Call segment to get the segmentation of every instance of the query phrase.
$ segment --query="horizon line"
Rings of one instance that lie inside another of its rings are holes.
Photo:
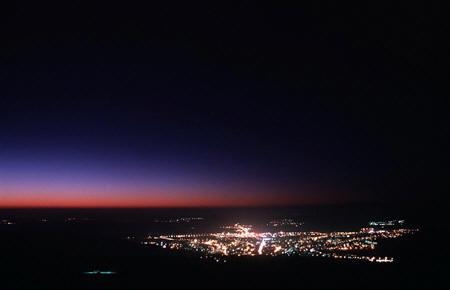
[[[292,207],[315,206],[336,206],[367,205],[377,205],[388,206],[397,205],[400,203],[391,203],[376,201],[378,202],[352,202],[330,203],[312,203],[290,204],[279,204],[269,205],[267,204],[263,205],[261,204],[247,205],[199,205],[195,206],[191,205],[167,206],[145,206],[147,205],[139,206],[89,206],[0,206],[0,210],[28,209],[205,209],[212,208],[210,209],[219,208],[285,208]]]

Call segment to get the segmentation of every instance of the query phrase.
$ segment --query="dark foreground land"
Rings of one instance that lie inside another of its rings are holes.
[[[136,241],[127,240],[125,227],[119,223],[79,221],[74,223],[46,221],[24,222],[19,221],[15,225],[0,225],[0,247],[1,251],[0,274],[0,289],[187,289],[448,289],[447,273],[449,268],[448,253],[444,233],[433,227],[423,228],[417,235],[384,243],[382,250],[397,257],[396,262],[392,264],[382,264],[301,257],[281,257],[275,258],[259,257],[235,258],[223,263],[201,260],[196,257],[178,253],[171,253],[164,250],[145,248]],[[118,272],[113,275],[84,275],[84,271],[102,270]]]

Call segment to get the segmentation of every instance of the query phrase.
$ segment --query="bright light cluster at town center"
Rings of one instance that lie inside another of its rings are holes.
[[[212,258],[218,261],[226,262],[226,257],[235,256],[255,256],[259,255],[266,256],[295,255],[342,259],[349,259],[383,263],[393,262],[395,258],[366,255],[375,249],[379,241],[385,239],[392,239],[416,232],[418,230],[401,228],[391,229],[363,228],[358,231],[329,232],[299,231],[254,232],[252,225],[243,225],[238,223],[231,226],[222,227],[223,231],[215,233],[176,234],[170,235],[149,236],[142,244],[161,247],[165,249],[190,251],[197,252],[201,258]]]

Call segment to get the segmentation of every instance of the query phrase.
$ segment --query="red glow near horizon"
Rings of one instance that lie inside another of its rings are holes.
[[[33,197],[5,198],[0,198],[0,206],[5,208],[10,207],[221,207],[244,206],[256,206],[283,205],[298,204],[300,201],[281,197],[267,196],[259,198],[251,197],[179,197],[175,198],[165,197],[118,197],[114,198],[108,197],[87,197],[82,199],[74,197],[55,197],[49,198],[34,196]],[[304,200],[304,203],[310,203],[315,201],[310,200],[308,201]]]
[[[21,208],[65,207],[69,208],[120,207],[220,207],[247,206],[277,206],[311,204],[318,204],[324,202],[323,196],[311,195],[305,195],[301,198],[290,194],[277,194],[273,192],[264,192],[252,193],[246,192],[220,193],[180,191],[169,194],[161,191],[154,191],[145,193],[141,192],[136,193],[106,192],[101,193],[85,192],[78,194],[72,191],[58,192],[34,192],[25,194],[21,194],[10,192],[0,191],[0,208]]]
[[[36,196],[31,197],[7,198],[4,197],[0,198],[0,208],[110,208],[122,208],[138,208],[142,207],[154,208],[196,207],[226,207],[257,206],[284,206],[303,205],[320,204],[328,202],[322,199],[309,197],[304,199],[282,196],[278,197],[274,196],[267,196],[259,198],[251,197],[189,197],[179,198],[157,197],[118,197],[114,198],[108,197],[89,197],[85,198],[69,197],[56,197],[48,198]]]
[[[79,164],[74,161],[56,160],[51,162],[44,158],[36,160],[30,158],[23,162],[18,157],[14,158],[10,157],[9,162],[0,164],[0,208],[37,207],[222,207],[245,206],[286,206],[310,204],[337,203],[348,200],[347,194],[338,193],[333,189],[327,188],[322,184],[275,181],[267,178],[251,176],[226,175],[222,176],[219,172],[192,171],[161,167],[144,170],[130,166],[114,164],[110,166],[90,164],[87,159],[88,166],[84,164],[85,160],[81,160]]]
[[[337,195],[334,191],[330,192],[316,185],[307,187],[280,185],[271,185],[259,183],[241,182],[237,183],[215,184],[209,183],[185,184],[175,183],[162,185],[158,184],[123,183],[117,182],[113,184],[104,182],[92,183],[83,182],[79,179],[77,182],[65,183],[48,180],[33,182],[25,179],[13,182],[3,182],[0,186],[0,208],[67,207],[65,208],[122,207],[216,207],[251,206],[285,206],[342,202],[346,199],[343,194]]]
[[[279,205],[285,205],[285,203],[278,204],[273,200],[267,199],[257,202],[250,199],[209,198],[188,198],[180,199],[158,198],[90,198],[81,200],[76,198],[55,198],[51,199],[31,198],[24,199],[17,199],[1,200],[0,207],[26,207],[30,208],[37,207],[66,207],[70,208],[111,207],[197,207],[217,207],[240,206],[256,206]]]

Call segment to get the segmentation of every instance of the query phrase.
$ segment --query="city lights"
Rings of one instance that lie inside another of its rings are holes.
[[[363,228],[358,231],[337,231],[327,232],[305,231],[297,231],[255,232],[252,225],[237,224],[222,227],[223,231],[214,233],[196,233],[149,236],[142,244],[160,247],[166,249],[184,251],[192,251],[198,253],[201,258],[211,258],[218,262],[225,261],[225,256],[280,256],[285,255],[290,256],[294,255],[340,259],[357,260],[380,263],[393,263],[394,257],[381,257],[366,254],[376,249],[379,241],[398,238],[419,231],[416,229],[396,228],[404,222],[389,221],[385,222],[369,223],[373,228]],[[301,224],[293,221],[284,219],[266,224],[270,227],[281,225],[297,226]],[[387,230],[385,226],[393,226]]]

